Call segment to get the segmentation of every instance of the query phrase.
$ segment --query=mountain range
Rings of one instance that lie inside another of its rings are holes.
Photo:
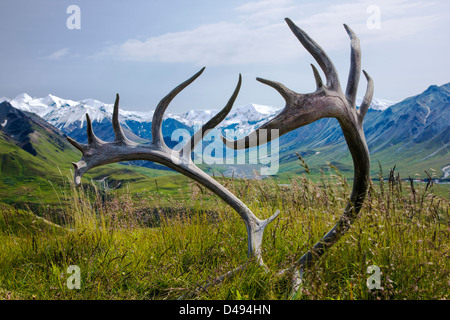
[[[82,129],[85,125],[85,115],[88,113],[93,123],[110,122],[112,118],[113,104],[109,104],[93,99],[85,99],[80,101],[76,101],[60,98],[51,94],[42,98],[33,98],[26,93],[22,93],[13,99],[1,98],[0,102],[5,101],[9,102],[13,107],[22,111],[30,112],[39,116],[66,134],[70,134],[77,129]],[[227,117],[218,126],[218,128],[225,129],[235,129],[237,135],[246,135],[262,124],[275,116],[281,109],[255,104],[248,104],[243,106],[233,108]],[[166,112],[164,116],[165,120],[172,119],[174,123],[179,122],[178,127],[185,128],[192,128],[197,127],[205,123],[213,117],[219,110],[211,109],[213,110],[191,110],[185,113],[177,114]],[[129,128],[137,123],[150,124],[153,116],[153,110],[147,112],[127,111],[120,108],[119,115],[119,121],[132,132],[139,135],[142,138],[148,137],[145,132],[145,125],[140,128],[136,125],[133,129]],[[379,99],[374,99],[370,108],[373,110],[378,110],[382,111],[390,107],[395,102]]]
[[[0,186],[12,185],[21,176],[24,180],[45,177],[48,182],[48,172],[52,172],[52,178],[56,179],[54,167],[70,171],[70,162],[79,160],[79,152],[66,142],[65,136],[69,136],[82,143],[87,142],[85,114],[89,113],[97,137],[111,142],[114,138],[111,122],[113,105],[90,99],[79,101],[61,98],[51,95],[41,98],[33,98],[24,93],[10,100],[6,98],[0,99],[0,137],[1,171]],[[420,94],[397,103],[375,98],[365,118],[364,128],[371,156],[373,176],[378,173],[378,162],[385,171],[395,166],[404,177],[426,177],[425,171],[436,178],[448,178],[450,165],[448,146],[450,139],[450,83],[440,86],[433,85]],[[290,132],[279,138],[280,154],[278,175],[282,177],[305,172],[303,167],[299,165],[298,154],[305,160],[311,171],[317,173],[321,170],[330,170],[330,164],[351,178],[353,170],[352,160],[337,120],[326,118]],[[249,133],[275,116],[281,110],[272,107],[253,104],[235,107],[218,127],[223,132],[232,129],[241,136]],[[212,117],[218,110],[192,110],[182,114],[165,113],[162,129],[165,141],[171,148],[179,142],[170,140],[172,132],[177,129],[184,129],[191,134]],[[133,142],[150,142],[153,111],[145,113],[120,109],[119,118],[126,134]],[[223,165],[216,167],[223,172],[241,171],[248,175],[252,175],[253,165]],[[135,179],[145,179],[135,169],[115,164],[115,170],[124,170]],[[163,166],[142,161],[131,164],[165,170]],[[145,171],[145,176],[153,176],[149,171]],[[97,172],[96,177],[102,176]]]
[[[69,144],[64,133],[37,115],[33,113],[16,109],[8,102],[4,100],[0,104],[0,202],[13,204],[17,207],[32,208],[36,210],[49,210],[42,202],[53,205],[62,201],[62,195],[69,190],[73,168],[71,163],[80,159],[79,151]],[[139,167],[125,166],[118,164],[113,164],[98,168],[87,174],[86,178],[94,181],[103,179],[107,176],[109,185],[113,187],[128,181],[133,181],[133,185],[145,188],[154,183],[154,176],[167,175],[168,171],[163,171]]]

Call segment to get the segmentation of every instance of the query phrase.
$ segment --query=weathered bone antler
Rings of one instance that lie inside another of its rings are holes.
[[[112,122],[115,135],[115,141],[109,143],[101,140],[94,134],[90,117],[86,113],[88,144],[81,144],[68,137],[68,140],[72,145],[82,152],[83,156],[81,160],[73,164],[75,169],[75,184],[80,185],[82,175],[90,169],[99,166],[120,161],[145,160],[156,162],[165,165],[198,182],[209,189],[220,197],[240,215],[246,225],[248,236],[248,258],[255,258],[264,267],[260,249],[264,230],[268,224],[275,219],[279,211],[266,220],[259,220],[246,205],[222,185],[198,168],[191,159],[191,154],[197,144],[209,130],[218,125],[230,111],[240,89],[242,80],[240,76],[235,90],[225,107],[197,131],[180,151],[175,151],[169,148],[163,140],[162,129],[163,114],[174,97],[197,78],[206,68],[202,68],[199,72],[172,90],[157,106],[153,116],[152,125],[152,142],[148,144],[138,144],[131,141],[126,137],[119,123],[119,95],[116,96],[114,107]]]
[[[348,229],[360,212],[368,188],[370,163],[369,153],[363,129],[363,120],[372,100],[374,88],[373,82],[367,73],[363,71],[368,83],[366,92],[360,108],[356,109],[356,97],[361,69],[361,51],[358,37],[346,24],[344,26],[351,40],[351,65],[345,95],[342,91],[336,69],[331,60],[320,46],[290,20],[286,17],[286,21],[293,33],[314,58],[326,75],[326,86],[323,82],[316,68],[311,64],[317,87],[315,92],[307,94],[299,94],[276,82],[259,78],[257,80],[276,89],[282,95],[286,102],[285,108],[274,118],[243,139],[232,141],[222,137],[227,146],[235,149],[250,148],[259,145],[259,131],[264,129],[264,139],[261,139],[261,144],[271,141],[270,129],[279,129],[279,136],[320,119],[331,117],[336,118],[339,122],[353,159],[354,167],[354,180],[352,193],[349,201],[341,217],[335,226],[306,253],[295,263],[300,270],[311,264],[339,239]],[[267,138],[265,132],[269,133]]]
[[[327,82],[324,84],[316,68],[312,67],[318,90],[309,94],[299,94],[276,82],[259,78],[257,80],[274,88],[282,95],[286,102],[285,108],[273,119],[245,138],[233,142],[222,137],[227,146],[236,149],[254,147],[272,140],[271,129],[279,129],[277,137],[322,118],[333,117],[339,121],[354,162],[354,180],[352,193],[349,201],[339,221],[325,236],[297,261],[296,266],[301,270],[315,261],[346,232],[360,212],[368,188],[370,163],[369,154],[363,130],[363,120],[371,102],[373,94],[373,80],[363,71],[368,82],[367,90],[360,108],[356,110],[356,97],[361,69],[361,52],[358,38],[348,26],[344,25],[351,40],[351,66],[345,95],[342,91],[336,69],[327,54],[303,31],[287,18],[287,23],[295,35],[316,60],[326,76]],[[81,144],[69,138],[67,139],[84,154],[79,162],[73,164],[75,168],[75,183],[79,185],[83,174],[91,168],[118,161],[145,160],[153,161],[167,166],[200,183],[212,191],[238,212],[246,225],[248,237],[248,258],[254,258],[265,267],[261,254],[261,245],[264,229],[278,215],[279,211],[266,220],[260,220],[233,194],[197,167],[191,160],[192,151],[208,130],[218,125],[230,111],[240,89],[241,77],[233,94],[224,108],[201,128],[180,151],[175,151],[167,147],[163,140],[161,128],[164,112],[173,98],[182,90],[191,83],[203,72],[204,68],[170,92],[158,105],[153,116],[152,129],[152,142],[147,145],[134,143],[126,138],[119,123],[118,94],[114,105],[113,126],[116,138],[114,142],[108,143],[100,140],[94,135],[90,119],[87,114],[87,124],[88,144]],[[221,279],[235,273],[240,267],[221,277]],[[264,133],[259,140],[259,133]]]

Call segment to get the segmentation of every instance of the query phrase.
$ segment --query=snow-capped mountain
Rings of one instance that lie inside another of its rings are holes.
[[[383,111],[387,109],[396,103],[397,102],[389,101],[389,100],[373,98],[370,107],[370,109],[381,111]],[[356,101],[356,105],[358,106],[361,104],[363,99],[361,98],[357,98]]]
[[[448,180],[449,165],[447,148],[449,141],[448,115],[450,96],[450,83],[438,87],[433,85],[419,95],[407,98],[396,104],[382,99],[374,99],[364,121],[364,129],[372,160],[381,162],[385,166],[402,166],[409,175],[422,170],[423,166],[436,167]],[[82,143],[87,143],[85,114],[89,113],[93,122],[95,134],[104,141],[112,141],[116,138],[110,124],[114,105],[91,99],[76,101],[61,98],[51,95],[41,98],[33,98],[26,94],[22,94],[8,102],[0,103],[0,137],[7,136],[25,150],[33,154],[33,149],[28,148],[27,140],[18,138],[29,137],[29,127],[13,119],[32,118],[34,122],[46,123],[48,133],[52,124],[65,134]],[[303,157],[308,157],[308,165],[319,166],[331,159],[344,170],[352,165],[345,160],[348,149],[339,123],[336,119],[324,118],[280,136],[280,162],[298,161],[297,152]],[[224,134],[233,133],[239,136],[246,134],[273,118],[281,110],[255,104],[233,107],[230,113],[218,126]],[[178,129],[187,130],[190,135],[214,116],[219,110],[193,110],[180,114],[167,113],[162,126],[164,140],[169,148],[178,147],[181,142],[176,133]],[[151,141],[151,124],[153,112],[141,113],[121,109],[119,118],[123,125],[124,133],[133,141],[144,143]],[[200,145],[209,152],[210,140],[206,139]],[[21,110],[25,111],[21,117],[15,117]],[[66,143],[63,138],[58,145]],[[357,105],[360,105],[362,99],[358,99]],[[144,161],[140,165],[150,165]]]
[[[45,120],[67,134],[71,133],[73,130],[85,127],[85,115],[88,113],[93,122],[101,123],[105,120],[110,121],[112,117],[113,108],[113,104],[109,104],[93,99],[86,99],[79,101],[61,98],[50,94],[48,96],[40,98],[34,98],[24,92],[10,101],[11,105],[16,108],[23,111],[27,111],[38,115]],[[268,106],[253,104],[249,104],[242,106],[234,107],[229,114],[218,126],[219,129],[226,130],[233,130],[234,134],[238,136],[246,135],[272,118],[282,110]],[[164,118],[174,120],[184,125],[194,129],[199,127],[204,124],[214,116],[219,110],[193,110],[180,114],[166,113]],[[147,112],[127,111],[120,108],[119,117],[120,122],[126,124],[134,123],[134,128],[136,123],[147,124],[151,123],[153,115],[153,111]],[[370,109],[379,110],[385,110],[395,103],[381,99],[373,99]],[[150,131],[146,124],[144,127],[135,132],[138,136],[142,131]],[[358,98],[357,104],[361,103],[362,99]],[[1,98],[7,100],[7,98]]]
[[[109,104],[93,99],[85,99],[80,101],[76,101],[60,98],[51,94],[42,98],[33,98],[26,93],[22,93],[10,101],[11,105],[20,110],[35,113],[54,126],[67,133],[74,129],[73,127],[81,128],[84,126],[85,116],[88,113],[93,122],[102,122],[106,119],[109,120],[112,118],[113,104]],[[260,122],[269,120],[280,111],[271,107],[254,104],[249,104],[241,107],[234,108],[226,118],[218,127],[223,128],[231,127],[236,130],[238,134],[244,134],[249,132],[261,124]],[[198,127],[204,124],[216,114],[219,110],[192,110],[185,113],[179,114],[165,113],[165,119],[170,118],[180,122],[189,127]],[[119,116],[120,122],[125,123],[129,121],[135,121],[141,123],[151,123],[154,111],[146,112],[128,111],[120,109]]]
[[[11,105],[19,110],[26,111],[37,114],[45,120],[61,130],[74,125],[80,128],[84,126],[85,116],[88,113],[93,122],[101,122],[105,119],[112,119],[113,104],[107,104],[94,99],[88,99],[76,101],[60,98],[50,94],[42,98],[31,98],[27,93],[22,93],[10,101]],[[151,118],[152,114],[143,113],[120,110],[120,117],[121,121],[132,119],[138,121],[147,121]]]
[[[217,127],[220,129],[233,129],[235,134],[239,136],[247,134],[253,130],[274,117],[282,109],[276,109],[272,107],[255,104],[248,104],[246,105],[233,108],[227,116]],[[212,118],[219,110],[193,110],[180,115],[175,115],[172,117],[188,126],[195,128],[204,124]]]

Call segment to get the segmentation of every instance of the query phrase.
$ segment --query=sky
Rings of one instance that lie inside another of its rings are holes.
[[[275,90],[255,80],[260,77],[280,82],[296,92],[307,93],[315,90],[315,83],[310,64],[315,62],[291,32],[283,18],[288,17],[321,45],[336,65],[344,91],[350,63],[350,42],[342,24],[348,24],[360,38],[362,51],[362,68],[368,72],[375,81],[375,98],[399,101],[420,93],[431,85],[440,85],[450,82],[450,1],[446,0],[348,0],[340,1],[324,0],[308,1],[286,0],[221,1],[211,0],[136,0],[132,1],[104,0],[1,0],[0,5],[0,97],[13,98],[24,91],[33,97],[43,97],[49,94],[72,100],[91,98],[113,104],[116,92],[121,95],[121,109],[133,111],[149,111],[154,109],[160,100],[176,86],[206,66],[204,73],[174,99],[168,110],[173,113],[182,113],[194,109],[220,109],[226,104],[236,85],[240,73],[243,78],[242,88],[234,106],[252,103],[282,108],[285,102]],[[363,97],[366,86],[365,78],[361,77],[358,96]]]

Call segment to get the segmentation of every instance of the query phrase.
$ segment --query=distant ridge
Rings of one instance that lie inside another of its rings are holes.
[[[448,148],[450,137],[450,83],[441,86],[431,85],[424,92],[396,103],[381,99],[374,99],[364,122],[364,128],[371,156],[372,170],[377,170],[377,161],[384,167],[396,167],[409,175],[424,175],[424,170],[434,171],[437,178],[442,178],[448,171],[450,164]],[[329,161],[344,172],[351,172],[352,164],[340,127],[336,119],[322,119],[307,126],[299,128],[286,134],[280,138],[280,173],[301,172],[296,153],[300,154],[313,169],[320,170]],[[66,134],[81,142],[86,142],[85,115],[89,113],[96,133],[102,140],[111,141],[115,138],[111,129],[112,105],[93,99],[77,101],[57,97],[51,94],[42,98],[33,98],[24,92],[10,101],[11,106],[23,111],[35,113]],[[255,104],[234,107],[226,118],[217,126],[221,131],[232,130],[239,136],[246,135],[274,117],[281,109]],[[191,134],[215,115],[218,110],[191,110],[181,114],[166,113],[162,127],[164,138],[168,146],[173,147],[179,141],[171,141],[171,135],[177,129],[185,129]],[[148,142],[151,138],[151,124],[153,112],[138,112],[121,110],[119,118],[128,137],[136,142]],[[203,146],[207,145],[209,141],[204,141]]]

